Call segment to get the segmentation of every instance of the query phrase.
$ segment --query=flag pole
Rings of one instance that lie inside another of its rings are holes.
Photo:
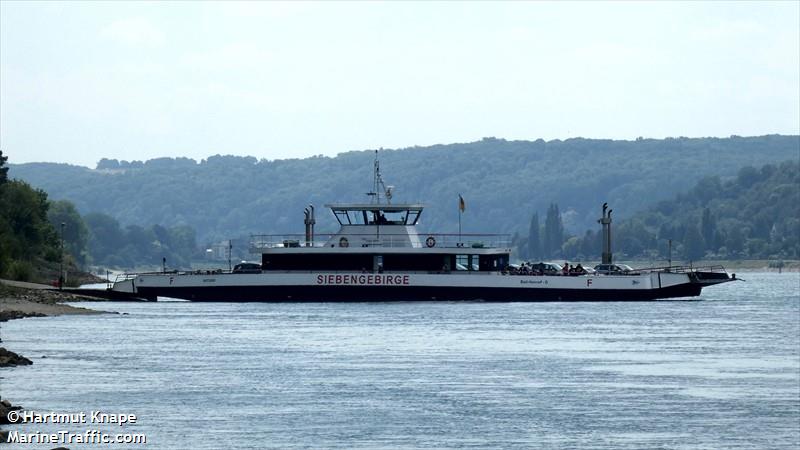
[[[462,246],[462,226],[461,224],[462,220],[462,215],[464,211],[465,207],[465,203],[460,193],[459,195],[459,203],[458,207],[459,211],[459,218],[458,225],[459,223],[458,240],[458,247]]]
[[[463,213],[461,209],[459,207],[459,220],[458,222],[459,226],[458,230],[459,228],[458,234],[459,232],[459,245],[461,242],[462,229],[461,222],[461,217]]]

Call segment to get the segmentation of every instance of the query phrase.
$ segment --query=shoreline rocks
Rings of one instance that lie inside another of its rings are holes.
[[[45,317],[46,314],[38,312],[26,312],[14,310],[4,310],[0,312],[0,322],[8,322],[6,321],[30,317]]]
[[[20,406],[16,405],[12,405],[8,400],[2,400],[0,403],[0,424],[4,425],[12,423],[8,419],[8,413],[12,411],[19,411],[24,409]],[[6,440],[4,437],[0,442],[5,442]]]
[[[24,365],[31,365],[34,363],[29,359],[16,353],[8,350],[3,347],[0,347],[0,367],[14,367]]]
[[[16,405],[12,405],[8,400],[2,399],[4,400],[0,400],[0,425],[6,425],[11,423],[8,418],[9,412],[23,410],[21,406]],[[4,444],[8,442],[8,438],[9,430],[0,430],[0,445]]]
[[[12,290],[0,291],[0,322],[30,317],[37,317],[54,316],[68,314],[101,314],[104,312],[65,304],[62,302],[81,301],[87,299],[77,295],[56,291],[36,290],[32,289],[28,290],[16,289]]]

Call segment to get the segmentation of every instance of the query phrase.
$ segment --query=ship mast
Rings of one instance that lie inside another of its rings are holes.
[[[386,198],[386,203],[390,205],[393,192],[394,186],[386,186],[381,176],[378,155],[378,150],[376,150],[375,155],[373,175],[373,186],[372,191],[365,194],[371,197],[371,203],[380,204],[381,202],[381,191],[383,191]]]

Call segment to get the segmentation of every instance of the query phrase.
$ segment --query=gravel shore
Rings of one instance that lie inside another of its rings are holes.
[[[28,283],[15,283],[0,279],[0,322],[26,317],[33,317],[52,316],[68,314],[99,314],[104,312],[63,304],[64,302],[87,301],[94,301],[98,299],[59,291],[48,286]]]

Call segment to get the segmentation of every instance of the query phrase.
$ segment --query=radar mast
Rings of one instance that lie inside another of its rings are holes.
[[[394,187],[393,185],[385,185],[380,172],[380,167],[378,155],[378,150],[375,150],[375,155],[373,175],[373,186],[372,191],[365,194],[371,197],[370,204],[381,204],[381,191],[386,199],[386,204],[391,204],[391,200],[393,195]]]

